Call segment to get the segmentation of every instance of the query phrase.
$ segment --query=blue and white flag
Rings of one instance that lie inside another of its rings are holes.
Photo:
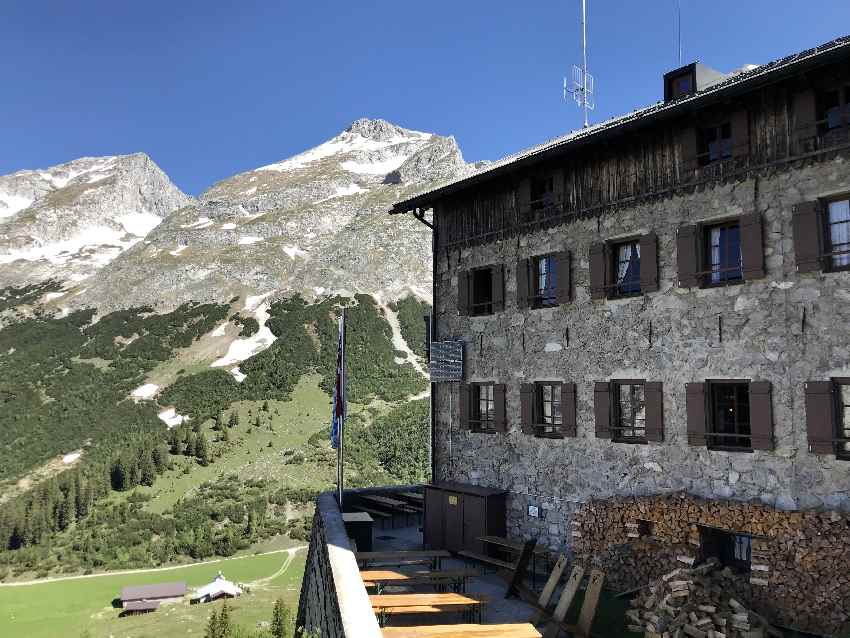
[[[344,315],[339,318],[339,335],[335,382],[333,392],[331,434],[331,444],[334,449],[338,449],[342,427],[345,419],[346,407],[345,384],[344,353],[345,346],[344,333],[345,329]]]

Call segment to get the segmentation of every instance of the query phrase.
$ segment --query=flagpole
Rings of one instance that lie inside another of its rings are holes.
[[[346,375],[345,356],[346,310],[343,306],[340,323],[341,363],[341,369],[340,373],[341,379],[340,387],[341,395],[336,399],[342,403],[342,415],[339,427],[337,455],[337,471],[338,503],[341,511],[343,506],[344,464],[344,451],[343,453],[346,407]]]

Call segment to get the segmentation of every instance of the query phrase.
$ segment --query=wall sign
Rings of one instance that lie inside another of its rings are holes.
[[[461,381],[463,377],[463,341],[443,341],[441,342],[432,342],[430,352],[430,380],[435,383],[444,382]]]

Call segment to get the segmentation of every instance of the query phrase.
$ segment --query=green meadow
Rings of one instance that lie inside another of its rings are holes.
[[[299,550],[288,565],[289,553],[283,552],[225,559],[209,563],[137,573],[99,575],[25,585],[0,586],[0,636],[7,638],[76,638],[88,631],[91,638],[171,638],[203,635],[205,623],[212,609],[222,603],[189,605],[188,601],[164,606],[151,614],[119,618],[119,611],[112,603],[124,586],[177,581],[185,581],[190,589],[210,582],[220,570],[230,580],[248,586],[249,592],[230,602],[234,623],[255,629],[258,622],[269,621],[274,600],[281,598],[295,612],[307,550]]]

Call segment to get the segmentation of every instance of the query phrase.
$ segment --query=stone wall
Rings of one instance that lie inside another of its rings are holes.
[[[323,638],[380,638],[381,634],[360,575],[355,557],[351,549],[338,506],[332,493],[323,493],[317,500],[304,576],[302,582],[296,625],[318,634]]]
[[[792,208],[797,203],[850,191],[850,164],[841,154],[822,161],[801,161],[739,181],[712,185],[590,217],[578,218],[564,225],[472,247],[440,251],[435,256],[435,311],[437,338],[465,340],[465,380],[506,383],[508,429],[507,433],[475,433],[459,429],[459,391],[456,384],[437,384],[435,394],[437,479],[462,481],[509,490],[508,531],[515,536],[534,536],[553,548],[569,548],[574,512],[589,499],[682,492],[713,499],[755,501],[789,512],[819,508],[850,512],[850,462],[808,452],[803,383],[850,375],[850,272],[797,274],[793,249]],[[737,378],[771,381],[775,450],[730,453],[687,445],[685,383],[708,379]],[[691,289],[677,287],[676,230],[682,224],[706,221],[754,211],[763,216],[766,278],[721,288]],[[636,378],[663,382],[664,441],[645,444],[620,443],[594,437],[593,383],[616,378]],[[660,291],[622,300],[590,300],[588,254],[590,243],[650,232],[658,234]],[[560,380],[576,382],[578,432],[575,438],[539,439],[520,432],[520,384],[537,380]],[[573,302],[550,309],[517,309],[515,261],[564,249],[572,252]],[[466,317],[457,315],[458,270],[505,263],[506,310],[490,316]],[[539,519],[526,514],[531,504],[539,506]],[[439,233],[441,217],[453,212],[442,208],[435,217]]]
[[[733,580],[735,597],[784,625],[811,631],[831,633],[850,628],[850,517],[833,512],[787,512],[757,503],[709,500],[678,494],[649,497],[624,497],[588,502],[577,511],[573,523],[573,549],[578,562],[591,562],[605,570],[607,583],[618,591],[628,591],[643,586],[678,566],[689,565],[700,558],[701,544],[700,526],[752,536],[751,572]],[[651,538],[640,538],[639,521],[651,521]]]

